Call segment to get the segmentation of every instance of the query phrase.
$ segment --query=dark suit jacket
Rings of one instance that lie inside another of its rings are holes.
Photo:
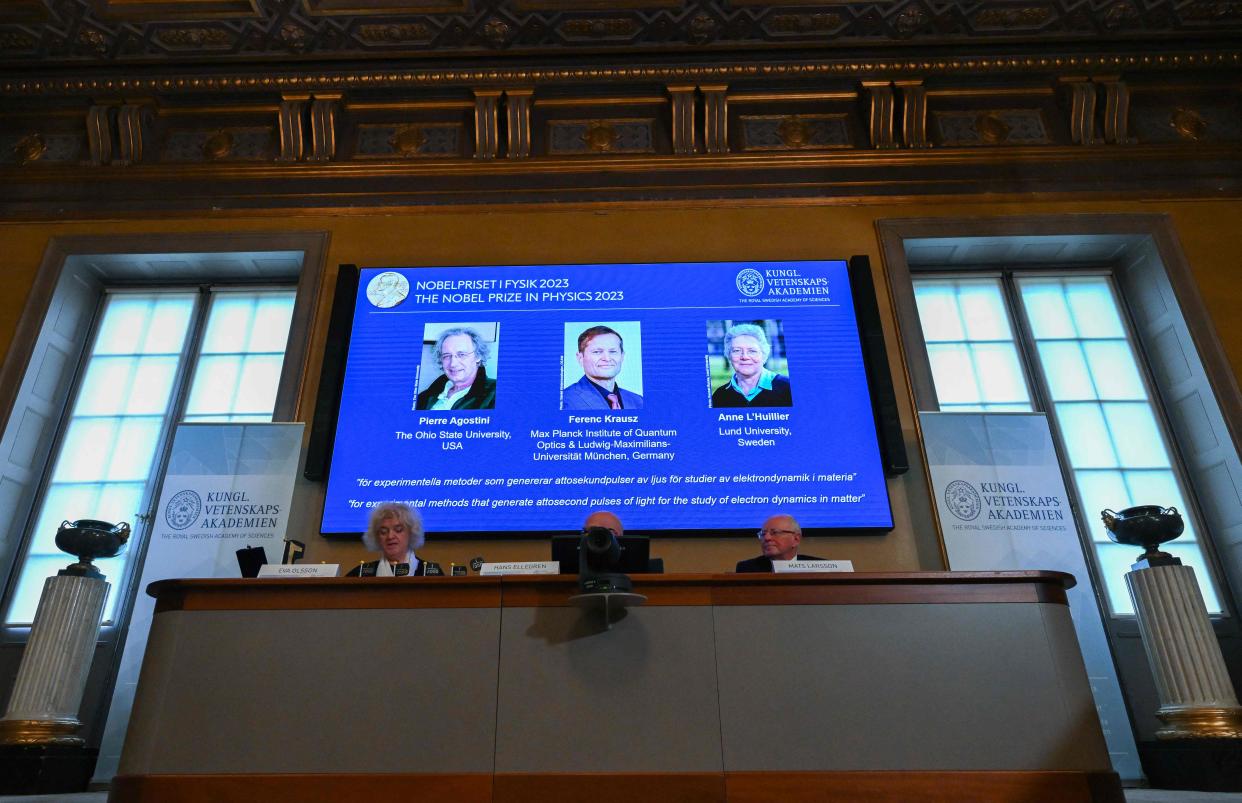
[[[765,556],[761,556],[741,561],[736,564],[735,573],[767,573],[773,571],[772,560]],[[824,560],[811,555],[797,554],[796,560]]]
[[[606,410],[610,409],[606,400],[593,384],[589,378],[584,375],[580,380],[566,387],[563,393],[562,409],[569,410],[580,410],[595,409]],[[621,387],[620,396],[623,409],[639,409],[643,407],[643,397]]]
[[[480,364],[475,380],[467,392],[454,401],[451,410],[494,409],[495,403],[496,381],[488,378],[485,367]],[[448,382],[447,376],[441,375],[425,390],[417,395],[416,410],[426,410],[431,406],[443,391]]]
[[[359,577],[357,576],[375,577],[379,561],[375,560],[355,567],[348,572],[345,576]],[[429,565],[436,567],[436,573],[443,574],[439,570],[439,565],[420,559],[415,571],[410,576],[425,576]]]

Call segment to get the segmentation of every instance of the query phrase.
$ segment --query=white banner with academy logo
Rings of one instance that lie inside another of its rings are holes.
[[[176,431],[157,506],[154,510],[138,592],[135,599],[96,770],[95,779],[111,780],[117,766],[154,610],[154,600],[144,592],[156,580],[175,578],[240,577],[236,551],[243,547],[263,546],[269,563],[280,562],[302,441],[303,423],[203,424],[181,424]]]
[[[1093,591],[1079,535],[1046,417],[1035,413],[919,413],[935,502],[951,571],[1056,570],[1072,574],[1079,582],[1067,592],[1071,613],[1114,768],[1123,780],[1141,779],[1141,768],[1097,599]]]

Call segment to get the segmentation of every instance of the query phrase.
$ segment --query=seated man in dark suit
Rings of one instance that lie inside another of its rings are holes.
[[[792,516],[785,514],[776,514],[767,519],[758,533],[763,555],[738,562],[735,571],[739,573],[760,573],[773,571],[773,560],[822,560],[814,556],[798,554],[798,550],[802,537],[801,527]]]

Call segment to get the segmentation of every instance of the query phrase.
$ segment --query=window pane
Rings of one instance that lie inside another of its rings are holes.
[[[1106,422],[1098,403],[1091,402],[1059,403],[1054,406],[1065,441],[1064,445],[1071,464],[1075,468],[1108,468],[1117,467],[1118,463]]]
[[[177,354],[181,351],[196,298],[196,293],[163,293],[159,294],[118,294],[109,296],[106,315],[100,325],[92,353],[97,355],[108,354]]]
[[[1037,347],[1042,364],[1046,367],[1047,381],[1050,395],[1054,401],[1072,401],[1095,400],[1097,396],[1088,365],[1079,343],[1071,341],[1051,341],[1039,343]]]
[[[1112,400],[1147,400],[1147,395],[1130,346],[1125,340],[1082,341],[1082,348],[1100,398]]]
[[[105,479],[110,482],[145,481],[150,472],[163,422],[163,417],[123,418],[118,429],[117,442],[111,455]]]
[[[55,575],[58,571],[75,562],[73,558],[58,551],[55,555],[41,555],[31,554],[27,556],[10,607],[10,611],[7,619],[10,624],[30,624],[33,620],[46,578]]]
[[[925,341],[929,343],[941,341],[960,341],[965,339],[965,330],[958,307],[956,297],[955,282],[921,281],[915,284],[916,300]]]
[[[928,345],[928,355],[937,392],[942,404],[978,403],[981,395],[975,381],[974,370],[968,347],[963,344]]]
[[[1126,335],[1108,282],[1102,276],[1077,280],[1066,280],[1062,282],[1078,335],[1083,338],[1124,338]]]
[[[260,354],[246,357],[242,365],[241,376],[232,410],[239,413],[267,413],[269,416],[274,407],[284,355],[274,355]]]
[[[118,418],[90,418],[71,421],[65,438],[62,444],[52,482],[83,482],[99,479],[104,476],[106,463],[115,441]]]
[[[236,421],[240,415],[254,421],[271,421],[292,313],[294,293],[289,291],[264,291],[252,293],[232,292],[219,294],[213,297],[200,357],[195,371],[185,412],[185,421]]]
[[[998,279],[963,279],[959,280],[925,280],[914,283],[921,324],[928,347],[928,357],[941,410],[991,410],[1030,411],[1030,395]]]
[[[213,298],[211,312],[203,342],[203,353],[239,353],[247,350],[247,343],[252,326],[254,314],[255,299],[253,295],[228,293],[219,295]]]
[[[1117,544],[1110,542],[1096,544],[1096,553],[1100,574],[1105,583],[1107,591],[1106,598],[1113,613],[1119,615],[1134,615],[1134,609],[1125,580],[1125,575],[1142,552],[1141,548]]]
[[[187,417],[191,415],[216,414],[225,413],[231,408],[239,377],[241,358],[233,355],[226,356],[204,356],[200,357],[186,409]]]
[[[284,353],[286,349],[295,301],[295,296],[293,292],[268,293],[259,297],[255,313],[253,327],[250,334],[249,350],[253,352]]]
[[[115,415],[124,411],[128,397],[128,392],[135,368],[136,358],[131,356],[97,356],[88,364],[82,386],[94,389],[90,394],[80,394],[75,411],[79,416],[96,415]]]
[[[1031,279],[1021,281],[1022,298],[1034,337],[1038,340],[1062,338],[1074,338],[1077,334],[1068,306],[1063,295],[1060,281],[1048,279]]]
[[[179,362],[179,356],[144,356],[138,360],[129,390],[125,413],[133,415],[141,415],[162,414],[167,405]]]
[[[1165,467],[1169,465],[1169,458],[1152,410],[1147,403],[1104,403],[1102,407],[1121,464],[1129,468],[1150,468]]]
[[[999,288],[995,281],[986,282],[965,282],[958,285],[959,304],[966,331],[966,338],[973,341],[986,340],[997,340],[1012,341],[1012,335],[1007,314]]]
[[[982,343],[972,346],[975,365],[975,375],[980,378],[984,399],[989,402],[1002,403],[1024,402],[1028,398],[1025,377],[1018,359],[1016,349],[1012,343]]]

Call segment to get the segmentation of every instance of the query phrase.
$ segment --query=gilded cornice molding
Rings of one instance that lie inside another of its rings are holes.
[[[270,71],[259,69],[201,74],[178,72],[100,76],[96,69],[65,76],[6,77],[0,80],[0,96],[74,96],[201,93],[206,92],[272,92],[479,86],[500,87],[551,84],[674,82],[711,82],[753,79],[810,80],[821,78],[901,77],[905,76],[1027,74],[1069,71],[1106,72],[1190,71],[1242,67],[1242,50],[1143,53],[973,56],[914,59],[898,57],[860,60],[772,61],[694,65],[588,65],[553,67],[439,69]]]

